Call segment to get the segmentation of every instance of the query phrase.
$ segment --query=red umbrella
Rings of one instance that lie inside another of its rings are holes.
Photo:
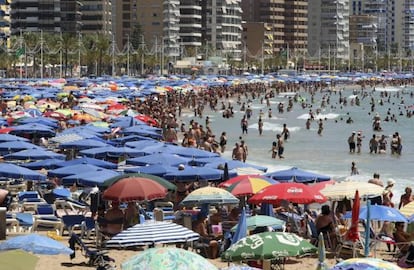
[[[65,120],[66,118],[67,117],[63,114],[59,112],[52,111],[48,111],[44,113],[43,112],[43,116],[51,118],[53,118],[60,121],[61,120]]]
[[[138,177],[129,177],[127,178],[121,179],[116,182],[105,190],[103,194],[103,199],[107,200],[123,202],[136,201],[152,201],[150,200],[165,198],[167,193],[167,189],[159,183],[148,178]]]
[[[355,242],[359,240],[359,234],[358,230],[359,224],[360,201],[359,194],[358,190],[356,190],[354,200],[352,211],[352,216],[351,225],[346,235],[346,238]]]
[[[325,202],[327,199],[320,193],[314,190],[310,187],[304,184],[300,183],[288,182],[290,183],[282,183],[275,185],[269,186],[263,189],[249,199],[249,202],[255,204],[264,203],[275,204],[279,203],[284,200],[294,203],[305,204],[317,202],[320,203]]]
[[[149,116],[141,114],[134,117],[135,118],[148,124],[148,125],[157,127],[159,126],[158,121]]]
[[[9,133],[9,132],[14,130],[14,128],[9,127],[7,128],[0,128],[0,134],[5,134]]]

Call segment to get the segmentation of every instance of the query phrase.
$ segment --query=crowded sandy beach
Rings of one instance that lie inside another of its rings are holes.
[[[37,80],[3,80],[0,85],[1,93],[0,165],[2,214],[6,221],[0,220],[0,263],[0,269],[162,269],[183,269],[309,269],[371,269],[367,268],[351,268],[353,263],[371,265],[372,269],[413,268],[412,233],[411,223],[414,210],[410,183],[414,141],[409,134],[413,110],[414,77],[404,74],[379,74],[353,74],[285,76],[274,75],[218,76],[177,76],[140,78],[100,78]],[[6,264],[19,256],[32,264],[19,267]],[[28,235],[18,247],[8,242]],[[41,248],[35,246],[43,241],[47,244]],[[22,249],[22,254],[6,253]],[[135,256],[141,256],[138,262],[130,259]]]

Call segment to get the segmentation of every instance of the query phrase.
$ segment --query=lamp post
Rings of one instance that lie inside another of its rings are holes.
[[[144,56],[145,44],[144,35],[141,35],[141,74],[143,77],[144,73]]]
[[[43,32],[41,29],[40,33],[41,37],[40,38],[40,46],[41,60],[40,67],[41,65],[40,76],[42,80],[43,78],[43,70],[44,66],[43,61],[43,40],[44,42],[43,37]]]
[[[112,77],[115,77],[116,74],[115,69],[115,36],[116,35],[112,34]]]
[[[130,38],[128,33],[127,35],[127,75],[129,78],[130,74]]]
[[[82,41],[82,37],[81,32],[78,32],[78,58],[79,74],[79,79],[81,76],[81,51]]]

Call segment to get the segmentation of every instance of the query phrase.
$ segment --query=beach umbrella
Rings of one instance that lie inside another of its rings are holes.
[[[58,168],[57,164],[59,163],[63,163],[61,159],[55,159],[51,158],[53,159],[47,159],[35,161],[27,163],[22,163],[20,166],[33,170],[50,169],[54,169]]]
[[[307,254],[313,254],[317,252],[317,248],[304,239],[292,233],[278,232],[263,232],[265,233],[253,234],[242,239],[230,246],[222,255],[222,259],[226,261],[264,260],[268,260],[277,259],[294,256],[299,256]]]
[[[331,180],[327,181],[320,182],[309,184],[309,186],[311,186],[313,190],[319,191],[319,192],[324,188],[329,185],[335,184],[337,182],[334,180]]]
[[[30,140],[28,139],[14,135],[8,134],[0,134],[0,142],[17,141],[23,141],[27,142]]]
[[[41,235],[37,234],[25,234],[27,235],[17,236],[10,239],[0,243],[0,250],[8,250],[19,249],[36,254],[52,255],[65,254],[69,255],[73,253],[73,250],[67,247],[61,243],[57,241],[46,236]]]
[[[370,249],[369,245],[370,241],[371,225],[371,218],[370,214],[371,202],[372,201],[368,200],[366,206],[366,210],[365,235],[364,252],[364,256],[367,257],[369,256],[369,249]]]
[[[119,233],[106,242],[106,247],[119,248],[124,248],[128,247],[150,245],[176,243],[184,243],[194,241],[199,239],[200,235],[185,227],[176,223],[163,221],[162,222],[149,220],[144,223],[135,225]]]
[[[254,215],[256,216],[251,216],[246,219],[247,228],[249,231],[253,230],[258,227],[270,227],[280,229],[285,225],[285,221],[279,219],[274,217],[263,215]],[[238,225],[236,225],[230,229],[232,230],[230,231],[235,231],[238,227]]]
[[[124,172],[127,173],[141,173],[153,175],[157,176],[162,177],[166,174],[170,172],[175,172],[177,169],[174,167],[161,165],[159,164],[156,164],[152,165],[139,167],[129,168],[125,168]]]
[[[329,268],[326,263],[325,261],[326,259],[326,253],[323,233],[320,233],[318,237],[318,264],[316,269],[319,270],[328,270]]]
[[[316,182],[327,181],[331,179],[331,177],[311,172],[299,169],[295,167],[292,167],[291,169],[272,172],[271,173],[267,173],[266,176],[268,176],[278,181],[283,182],[291,181],[301,183]]]
[[[335,266],[330,269],[333,270],[375,270],[379,269],[384,270],[401,270],[401,269],[397,264],[380,259],[374,258],[352,258],[340,262],[335,265]]]
[[[189,194],[182,200],[181,204],[186,205],[214,204],[238,204],[240,200],[227,191],[223,189],[209,186],[205,187],[199,188],[193,191]]]
[[[231,265],[231,266],[223,268],[219,268],[222,270],[261,270],[258,268],[252,267],[244,265]]]
[[[14,179],[35,180],[46,180],[46,176],[42,174],[23,167],[8,163],[0,163],[0,177],[12,178]]]
[[[164,270],[198,270],[202,269],[217,270],[219,269],[216,267],[206,259],[199,255],[193,252],[182,249],[176,248],[165,248],[151,248],[144,251],[125,262],[121,266],[121,270],[137,270],[141,269],[152,270],[157,270],[161,268]]]
[[[271,217],[274,217],[275,216],[273,208],[273,205],[268,203],[262,203],[260,206],[260,214],[263,215]]]
[[[370,219],[373,220],[381,221],[398,222],[408,222],[408,221],[407,217],[402,214],[399,210],[391,207],[380,205],[371,205],[369,210],[370,214]],[[367,206],[365,207],[361,207],[360,211],[359,212],[359,220],[366,220],[368,215],[368,208]],[[349,212],[344,215],[345,218],[349,217]]]
[[[236,183],[238,183],[244,181],[253,182],[257,181],[258,183],[262,183],[266,182],[270,184],[275,184],[280,182],[277,181],[272,179],[272,178],[262,175],[238,175],[240,176],[233,177],[219,184],[219,187],[222,187],[227,188]]]
[[[414,215],[414,201],[412,202],[411,202],[407,204],[402,207],[401,206],[400,212],[407,217],[409,217],[413,215]]]
[[[7,141],[9,142],[4,142],[0,143],[0,151],[15,152],[20,151],[25,149],[29,149],[38,148],[42,149],[42,148],[34,144],[28,142],[22,141]]]
[[[63,160],[67,157],[65,155],[46,150],[42,148],[31,148],[33,149],[28,149],[9,154],[5,155],[4,158],[6,160],[33,160],[52,159],[59,159]]]
[[[128,178],[121,179],[117,181],[106,189],[103,194],[103,199],[113,201],[125,202],[134,201],[148,201],[165,198],[167,194],[167,189],[163,186],[152,179],[140,177],[126,177]]]
[[[85,186],[95,187],[96,186],[100,186],[107,180],[115,176],[119,175],[119,172],[102,168],[95,171],[90,171],[82,173],[72,175],[61,178],[64,185],[71,185],[75,183]]]
[[[109,169],[117,169],[118,165],[107,161],[93,158],[85,157],[81,157],[83,158],[78,158],[71,160],[62,162],[57,164],[58,167],[63,167],[75,165],[80,164],[88,164],[97,166],[102,168]]]
[[[133,177],[140,177],[150,179],[158,183],[170,191],[174,191],[178,188],[175,185],[161,177],[153,175],[142,173],[127,173],[114,177],[107,180],[103,183],[102,187],[108,187],[115,183],[116,182],[123,179]]]
[[[59,146],[59,148],[64,149],[74,149],[81,150],[86,149],[99,147],[103,147],[108,146],[108,144],[98,140],[90,139],[82,139],[80,140],[62,143]]]
[[[247,227],[246,212],[245,207],[243,207],[236,229],[231,240],[232,245],[241,239],[246,237],[247,235]]]
[[[271,204],[279,203],[284,200],[295,203],[304,204],[312,203],[316,202],[321,203],[326,201],[326,199],[323,195],[316,191],[312,190],[312,188],[307,185],[299,183],[279,183],[281,184],[272,185],[265,188],[261,190],[250,198],[249,202],[254,204],[265,203],[273,203]]]
[[[61,121],[66,120],[66,115],[62,114],[64,113],[53,111],[48,111],[42,114],[44,115],[42,116],[55,119]]]
[[[278,184],[279,182],[275,180],[251,176],[246,176],[245,179],[234,183],[225,189],[233,194],[233,195],[238,196],[250,196],[255,194],[264,188],[270,186],[274,184]],[[243,176],[239,176],[235,178],[239,178],[242,179]],[[222,183],[223,184],[230,181],[231,179],[227,181]]]
[[[26,124],[15,126],[13,126],[13,131],[12,129],[9,133],[14,135],[18,135],[31,134],[38,137],[51,137],[55,136],[56,133],[51,127],[37,123],[34,123],[30,124]]]
[[[1,267],[5,269],[22,270],[34,270],[39,259],[38,257],[32,254],[22,250],[18,249],[14,250],[11,250],[0,252],[0,263]]]
[[[48,177],[56,177],[61,178],[72,175],[90,172],[95,171],[102,170],[102,168],[94,165],[88,164],[76,164],[78,165],[74,165],[63,167],[48,171],[47,173]]]
[[[181,181],[196,181],[201,180],[210,181],[221,180],[223,175],[223,171],[220,170],[203,167],[199,167],[185,166],[183,170],[176,169],[175,171],[171,171],[165,174],[163,177],[168,180]]]
[[[328,185],[324,188],[319,191],[326,197],[331,200],[335,200],[339,201],[345,198],[353,198],[357,189],[360,197],[371,195],[382,195],[384,188],[378,185],[372,184],[367,182],[349,181],[344,181],[340,182],[337,182],[331,185]]]
[[[353,254],[355,257],[356,253],[356,248],[355,244],[359,239],[359,221],[360,203],[360,199],[358,190],[356,190],[353,204],[352,213],[352,218],[351,225],[345,237],[353,242]]]
[[[171,166],[177,166],[180,164],[187,164],[190,159],[178,156],[179,155],[164,153],[157,153],[145,156],[128,159],[126,160],[126,164],[139,166],[143,166],[155,164],[159,164]]]

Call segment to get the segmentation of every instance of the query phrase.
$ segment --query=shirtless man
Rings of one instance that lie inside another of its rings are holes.
[[[233,160],[237,160],[242,161],[243,159],[244,152],[242,147],[241,147],[239,143],[235,143],[235,147],[233,149],[232,154],[232,158]]]
[[[284,149],[284,142],[282,136],[279,134],[277,134],[277,141],[278,151],[278,155],[280,159],[285,158],[283,157]]]
[[[402,209],[400,208],[406,205],[414,200],[412,193],[412,189],[410,187],[406,187],[405,190],[405,194],[401,195],[400,200],[399,207],[397,208]]]
[[[383,182],[380,179],[380,175],[378,173],[374,173],[373,176],[374,177],[367,182],[373,184],[383,187],[385,187],[384,186]],[[368,198],[371,202],[372,205],[376,204],[378,205],[382,205],[382,195],[378,195],[380,196],[370,197]]]

